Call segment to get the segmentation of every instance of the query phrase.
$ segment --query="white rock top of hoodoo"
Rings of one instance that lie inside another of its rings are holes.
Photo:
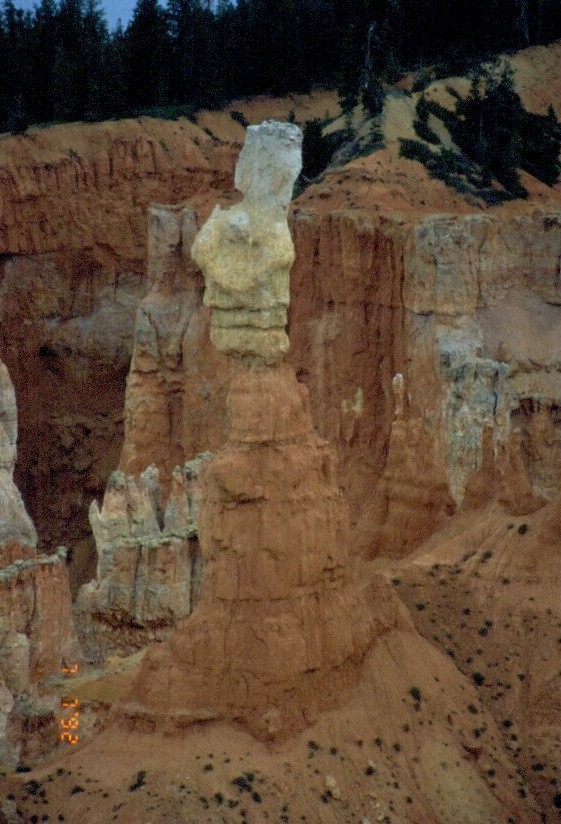
[[[235,173],[235,187],[244,194],[246,206],[254,204],[269,210],[282,209],[285,214],[292,197],[293,187],[302,167],[302,133],[299,127],[292,124],[273,121],[266,121],[259,125],[248,127],[246,139],[238,160]]]
[[[226,210],[217,206],[195,239],[192,249],[192,257],[204,273],[206,284],[204,302],[212,308],[211,341],[218,350],[251,363],[272,364],[281,361],[289,346],[285,330],[289,300],[289,274],[294,258],[294,248],[287,221],[287,212],[294,184],[301,168],[302,132],[293,124],[267,121],[258,126],[250,126],[236,168],[235,185],[244,195],[242,202]]]

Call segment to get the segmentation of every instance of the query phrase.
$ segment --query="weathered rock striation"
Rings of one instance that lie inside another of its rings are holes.
[[[455,512],[456,506],[451,494],[444,464],[435,453],[434,444],[429,435],[425,421],[419,417],[411,417],[408,412],[409,405],[406,401],[403,377],[399,372],[393,379],[395,414],[391,430],[386,464],[371,500],[366,506],[358,522],[354,535],[359,551],[371,557],[382,554],[395,557],[401,557],[414,549],[439,528],[445,520]]]
[[[165,643],[147,651],[137,682],[119,711],[129,724],[157,724],[160,729],[177,730],[195,721],[215,719],[238,720],[260,738],[281,738],[296,732],[315,719],[318,712],[340,703],[357,683],[359,669],[376,629],[393,626],[397,618],[391,611],[379,617],[372,608],[373,595],[352,584],[348,561],[348,524],[346,506],[336,483],[334,451],[313,432],[307,389],[297,382],[293,369],[279,363],[287,345],[278,335],[248,336],[234,324],[228,330],[226,349],[242,361],[228,393],[230,432],[226,446],[215,455],[204,470],[199,533],[205,568],[204,590],[199,605],[187,622]],[[288,187],[285,168],[291,166],[293,179],[298,170],[294,162],[295,128],[288,125],[266,122],[248,142],[242,164],[244,181],[250,181],[261,166],[256,157],[263,135],[275,148],[286,142],[290,164],[279,157],[282,187],[274,180],[250,188],[258,210],[261,196],[275,198],[278,208],[264,211],[273,216],[271,244],[276,248],[279,216],[286,213]],[[245,291],[262,293],[260,256],[254,275],[243,279],[242,299],[229,309],[236,320]],[[216,257],[204,255],[205,229],[195,243],[195,253],[214,277]],[[259,319],[268,309],[257,309],[253,325],[260,331]],[[222,233],[231,241],[231,224],[225,219]],[[244,233],[238,238],[243,250],[248,241]],[[260,243],[268,242],[264,223]]]
[[[66,549],[61,548],[51,555],[36,555],[29,550],[17,547],[18,558],[0,569],[0,765],[12,767],[29,757],[34,758],[49,753],[59,740],[58,713],[59,699],[37,688],[46,677],[60,675],[61,667],[65,661],[74,663],[82,659],[72,620],[70,594],[66,561]]]
[[[134,319],[139,302],[146,293],[146,210],[150,201],[179,202],[193,199],[203,212],[208,194],[231,188],[237,147],[219,144],[188,120],[164,121],[143,118],[116,123],[68,124],[45,129],[30,129],[24,137],[4,138],[0,160],[1,197],[0,244],[0,357],[7,364],[17,392],[20,422],[19,459],[15,478],[37,530],[42,551],[62,543],[72,548],[70,567],[73,592],[94,573],[95,559],[87,515],[92,496],[101,496],[109,474],[118,466],[123,440],[123,413],[125,386],[133,345]],[[205,447],[198,446],[170,464],[170,470]]]
[[[536,511],[546,504],[545,499],[534,492],[522,456],[520,431],[516,429],[512,431],[506,443],[498,438],[495,443],[493,426],[488,422],[483,426],[482,441],[482,455],[480,467],[468,480],[462,506],[462,510],[469,511],[496,502],[507,512],[512,515],[525,515]]]
[[[197,212],[191,208],[151,204],[148,213],[148,244],[147,277],[150,289],[138,308],[134,333],[134,343],[125,396],[124,439],[119,466],[125,474],[138,476],[150,463],[157,466],[164,496],[168,494],[173,469],[204,449],[214,449],[223,441],[225,434],[224,408],[227,383],[231,373],[231,367],[226,358],[212,347],[208,339],[209,311],[202,308],[204,284],[202,275],[191,260],[190,251],[197,228]]]
[[[92,496],[101,496],[109,474],[117,465],[129,476],[156,462],[165,491],[173,468],[205,448],[214,449],[226,438],[225,393],[233,368],[208,342],[209,309],[202,306],[202,282],[172,221],[162,217],[158,230],[180,238],[173,285],[151,289],[143,304],[144,360],[137,342],[123,421],[124,387],[132,350],[135,311],[146,288],[144,265],[146,247],[145,212],[150,199],[173,204],[188,201],[201,222],[215,193],[231,187],[235,147],[219,145],[191,124],[144,121],[86,127],[62,127],[3,142],[5,228],[0,283],[0,351],[10,369],[20,401],[20,459],[15,478],[39,532],[40,547],[71,544],[74,590],[94,573],[95,557],[86,514]],[[397,195],[388,190],[380,203],[373,203],[380,190],[360,162],[328,175],[323,185],[309,188],[297,201],[290,217],[296,250],[292,279],[290,363],[309,388],[314,426],[337,449],[341,480],[354,526],[366,506],[386,460],[393,414],[390,386],[394,373],[403,372],[413,400],[412,416],[423,419],[445,469],[456,504],[461,504],[468,478],[480,464],[483,422],[491,420],[508,440],[509,417],[522,434],[521,456],[536,492],[551,500],[559,486],[558,406],[561,399],[558,357],[560,222],[556,205],[515,204],[499,211],[450,214],[427,214],[427,209],[396,211]],[[168,378],[156,378],[166,357]]]
[[[306,390],[286,365],[240,373],[233,381],[227,402],[233,425],[227,446],[209,463],[204,474],[199,530],[204,566],[204,586],[200,604],[184,626],[166,642],[148,651],[137,683],[122,710],[130,724],[145,724],[147,715],[160,729],[179,730],[193,721],[214,719],[239,720],[260,738],[285,737],[313,721],[319,712],[342,701],[357,681],[359,667],[376,626],[379,631],[388,617],[376,615],[374,591],[360,592],[351,583],[348,561],[348,531],[346,507],[335,482],[335,457],[332,449],[313,432]]]
[[[164,637],[183,618],[190,614],[199,597],[202,577],[201,559],[197,539],[197,522],[200,491],[198,478],[201,468],[210,458],[208,452],[174,470],[167,502],[163,505],[157,468],[152,465],[141,474],[138,481],[117,470],[110,477],[101,508],[93,501],[90,510],[90,519],[98,556],[96,579],[81,587],[74,610],[83,648],[90,659],[99,660],[111,652],[128,653],[137,650],[151,641]]]
[[[409,372],[412,395],[419,393],[424,402],[423,417],[433,420],[434,436],[445,459],[452,492],[460,504],[468,478],[481,462],[481,436],[486,420],[496,426],[501,440],[508,441],[511,421],[522,433],[522,458],[537,493],[552,498],[561,479],[553,465],[557,460],[555,411],[561,398],[561,365],[558,347],[561,298],[558,263],[561,258],[561,219],[558,211],[536,208],[513,215],[432,215],[413,227],[405,267],[403,298],[410,315],[409,348],[413,356]],[[550,442],[549,456],[542,454],[548,438]],[[426,386],[418,388],[417,372]],[[431,398],[430,383],[437,390]]]

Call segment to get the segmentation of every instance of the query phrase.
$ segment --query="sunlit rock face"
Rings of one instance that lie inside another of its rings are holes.
[[[210,310],[202,306],[204,279],[189,255],[197,229],[197,213],[190,207],[153,204],[148,209],[148,239],[147,276],[150,289],[139,305],[135,323],[133,352],[127,382],[124,410],[124,441],[119,466],[126,476],[138,477],[150,464],[157,466],[162,494],[166,498],[171,488],[173,470],[204,450],[213,450],[223,443],[226,432],[224,413],[226,391],[233,364],[210,344],[208,332]]]
[[[279,362],[288,350],[288,337],[285,330],[289,300],[289,272],[294,259],[294,249],[287,222],[287,211],[294,183],[301,169],[301,130],[291,124],[268,121],[258,126],[250,126],[236,169],[235,186],[245,195],[242,202],[227,210],[217,207],[195,240],[192,250],[193,257],[204,273],[206,282],[204,303],[212,308],[211,340],[219,351],[259,363],[270,364]]]
[[[348,509],[337,485],[335,451],[313,431],[307,389],[297,382],[291,367],[283,365],[242,369],[232,383],[227,403],[232,425],[228,442],[208,463],[203,475],[198,534],[205,568],[202,598],[190,618],[166,641],[149,649],[136,682],[119,713],[129,727],[152,725],[173,733],[196,721],[218,719],[240,722],[260,739],[282,739],[297,732],[316,719],[319,713],[342,703],[358,683],[363,658],[373,640],[399,623],[399,612],[382,580],[362,587],[352,580],[348,555]]]
[[[558,411],[561,400],[559,334],[561,327],[561,286],[558,266],[561,254],[561,219],[558,210],[532,206],[525,212],[507,214],[429,215],[410,228],[404,259],[403,303],[408,314],[408,348],[412,358],[406,374],[418,409],[427,422],[436,449],[445,461],[449,484],[456,503],[461,505],[469,477],[482,464],[482,433],[487,422],[493,423],[495,440],[509,441],[511,429],[520,429],[521,457],[536,494],[550,500],[559,489],[559,432]]]

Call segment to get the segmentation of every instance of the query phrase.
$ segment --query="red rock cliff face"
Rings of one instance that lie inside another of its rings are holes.
[[[146,236],[145,229],[145,208],[149,202],[186,199],[212,189],[230,188],[233,164],[230,149],[216,144],[188,121],[167,122],[148,119],[139,119],[93,125],[71,124],[46,130],[31,130],[29,135],[4,141],[0,165],[2,204],[0,227],[0,247],[3,254],[18,255],[89,251],[96,260],[113,264],[116,259],[137,265],[144,260]]]
[[[290,349],[288,359],[310,391],[312,416],[320,434],[336,446],[341,467],[341,482],[355,520],[384,462],[386,444],[393,415],[390,380],[404,362],[404,311],[400,295],[403,241],[397,227],[350,214],[322,215],[296,212],[292,224],[297,259],[291,274]],[[201,276],[190,259],[190,240],[185,225],[196,225],[193,213],[160,206],[152,210],[150,232],[152,253],[149,257],[150,292],[142,303],[136,320],[135,342],[125,404],[125,438],[120,467],[126,472],[140,474],[151,461],[158,465],[164,488],[174,466],[200,451],[219,447],[227,431],[225,395],[232,364],[210,346],[208,309],[202,306]]]
[[[334,451],[312,431],[307,391],[288,366],[242,370],[232,382],[228,397],[231,428],[228,444],[211,459],[204,471],[199,527],[205,574],[203,594],[195,612],[169,641],[149,649],[136,682],[119,713],[133,728],[150,724],[171,732],[203,719],[239,720],[259,738],[284,738],[311,723],[320,711],[341,703],[358,681],[361,662],[374,637],[399,624],[399,612],[385,583],[366,590],[352,583],[348,554],[348,524],[345,504],[337,486]]]
[[[168,122],[144,120],[86,126],[79,124],[32,131],[27,136],[4,139],[0,156],[0,355],[9,368],[16,390],[20,420],[19,459],[15,477],[39,533],[40,546],[49,550],[61,542],[73,546],[73,581],[91,577],[93,557],[86,512],[93,496],[101,497],[109,472],[117,466],[122,445],[124,389],[132,348],[134,319],[139,300],[145,292],[146,210],[151,199],[172,203],[195,197],[204,202],[207,191],[230,189],[234,152],[215,143],[188,121]]]
[[[403,369],[406,355],[405,314],[401,293],[403,272],[403,238],[398,224],[344,211],[324,214],[302,209],[295,212],[293,219],[296,261],[292,271],[290,319],[291,350],[288,359],[310,391],[312,416],[319,433],[337,448],[342,486],[351,511],[351,520],[355,521],[383,466],[393,414],[391,383],[394,374]]]
[[[86,512],[92,497],[101,497],[109,472],[118,465],[128,474],[138,474],[155,461],[165,491],[173,466],[222,443],[227,429],[224,399],[229,372],[223,358],[213,354],[208,342],[208,311],[202,307],[201,279],[190,261],[187,235],[169,255],[176,260],[169,279],[145,278],[147,202],[188,203],[199,226],[217,192],[231,191],[234,149],[215,144],[188,123],[127,122],[110,126],[62,127],[51,140],[45,132],[4,142],[5,201],[3,222],[4,254],[0,284],[0,351],[14,378],[20,412],[20,459],[15,477],[40,534],[41,546],[69,543],[75,548],[75,580],[91,578],[94,562]],[[506,439],[509,419],[522,429],[522,458],[538,493],[551,497],[558,488],[556,410],[561,403],[556,344],[560,301],[557,264],[561,253],[561,225],[556,208],[517,206],[499,213],[444,215],[382,213],[367,207],[369,189],[363,182],[360,206],[323,199],[322,189],[311,187],[295,205],[291,221],[297,257],[291,276],[290,349],[288,360],[310,391],[312,419],[320,434],[335,445],[352,524],[359,520],[385,465],[393,413],[391,379],[401,371],[411,394],[410,411],[426,428],[435,467],[447,478],[456,504],[461,504],[467,479],[481,462],[481,431],[488,419]],[[123,388],[133,348],[134,318],[142,295],[127,400]],[[361,526],[365,552],[370,538]]]

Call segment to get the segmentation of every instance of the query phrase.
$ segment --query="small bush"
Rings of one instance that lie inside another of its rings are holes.
[[[249,123],[245,116],[239,111],[234,110],[230,112],[231,118],[236,122],[240,124],[242,127],[247,129]]]
[[[246,792],[251,793],[253,790],[251,783],[245,776],[238,776],[232,780],[232,784],[238,787],[241,792]]]
[[[129,787],[129,792],[135,791],[145,785],[146,771],[142,770],[137,773],[136,780]]]
[[[417,119],[413,123],[413,127],[418,137],[425,141],[435,145],[439,145],[440,141],[438,137],[434,131],[429,127],[427,123]]]
[[[344,135],[343,131],[325,135],[323,133],[323,122],[317,118],[308,121],[304,124],[303,131],[302,158],[302,177],[307,181],[318,177],[328,165],[334,153],[344,140]]]

